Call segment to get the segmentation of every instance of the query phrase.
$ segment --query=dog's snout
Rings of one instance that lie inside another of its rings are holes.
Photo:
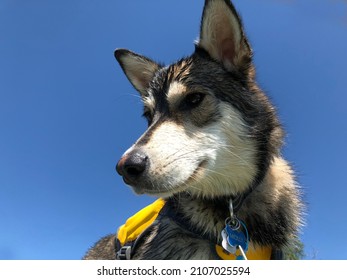
[[[122,176],[125,182],[129,184],[134,183],[136,183],[136,180],[143,174],[147,167],[148,163],[148,157],[145,153],[140,150],[135,150],[130,153],[126,155],[123,156],[118,163],[116,169],[118,173]]]

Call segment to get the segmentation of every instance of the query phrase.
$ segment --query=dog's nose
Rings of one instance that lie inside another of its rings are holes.
[[[123,177],[124,181],[128,184],[136,183],[136,180],[143,174],[147,167],[148,163],[148,158],[146,154],[140,150],[134,150],[128,154],[123,156],[117,164],[116,169],[119,174]]]

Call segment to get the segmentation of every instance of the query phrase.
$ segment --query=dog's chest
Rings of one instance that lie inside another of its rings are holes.
[[[206,259],[216,259],[217,256],[214,249],[214,245],[209,241],[197,236],[182,228],[168,218],[163,220],[158,224],[153,226],[151,232],[148,236],[138,248],[133,257],[133,259],[180,259],[184,260],[191,259],[197,259],[201,260]]]

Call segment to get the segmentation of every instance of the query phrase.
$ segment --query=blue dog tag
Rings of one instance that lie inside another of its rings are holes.
[[[225,227],[221,233],[222,241],[221,246],[222,244],[223,249],[230,253],[235,255],[237,260],[247,260],[246,253],[248,249],[249,237],[246,225],[235,216],[233,207],[231,199],[229,202],[230,217],[225,220]]]
[[[248,249],[248,235],[247,230],[243,222],[239,221],[238,221],[241,225],[237,227],[233,227],[228,223],[226,224],[225,229],[227,236],[227,240],[229,245],[233,247],[236,247],[241,246],[245,253]]]

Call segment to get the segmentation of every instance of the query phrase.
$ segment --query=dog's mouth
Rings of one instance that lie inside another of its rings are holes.
[[[188,178],[183,181],[176,184],[171,185],[166,182],[161,183],[149,181],[144,184],[137,184],[132,186],[133,190],[138,194],[146,194],[154,196],[169,197],[175,194],[186,191],[201,178],[205,171],[208,163],[208,159],[203,159],[198,165]],[[168,181],[168,179],[165,180]]]

